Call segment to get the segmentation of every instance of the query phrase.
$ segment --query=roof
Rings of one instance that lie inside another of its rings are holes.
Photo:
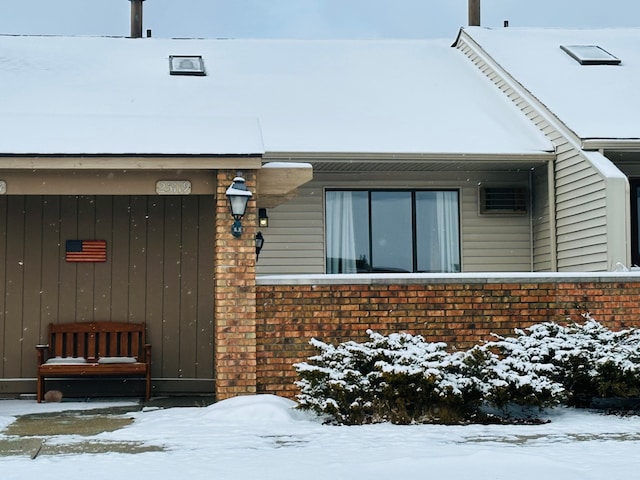
[[[554,150],[549,142],[449,41],[431,40],[340,41],[185,39],[31,36],[0,36],[0,132],[0,154],[245,154],[269,152],[335,152],[501,154],[531,154]],[[207,76],[169,75],[169,55],[202,55]]]
[[[640,96],[638,92],[638,81],[640,77],[640,29],[608,29],[586,30],[514,28],[489,29],[480,27],[465,27],[464,32],[472,38],[486,53],[544,105],[550,111],[582,139],[640,139]],[[619,65],[582,65],[561,49],[560,45],[597,45],[622,61]]]

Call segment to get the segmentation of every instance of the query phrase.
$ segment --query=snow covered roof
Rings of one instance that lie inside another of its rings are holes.
[[[504,69],[582,139],[640,139],[640,96],[637,91],[640,77],[640,29],[608,29],[586,30],[544,29],[512,28],[492,29],[477,27],[465,27],[464,31]],[[620,65],[582,65],[561,49],[561,45],[597,45],[621,61]]]
[[[274,152],[514,154],[534,154],[554,150],[545,137],[449,42],[437,40],[364,41],[234,40],[25,36],[0,36],[0,132],[0,154],[255,154]],[[169,57],[173,55],[201,55],[207,76],[169,75]]]

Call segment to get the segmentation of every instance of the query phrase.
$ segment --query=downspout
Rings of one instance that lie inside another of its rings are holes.
[[[550,248],[551,272],[557,272],[557,243],[556,220],[555,186],[555,161],[553,160],[547,162],[547,175],[548,195],[549,213],[550,243]]]
[[[529,217],[530,246],[530,272],[534,272],[535,264],[534,255],[534,247],[535,237],[533,217],[533,172],[530,168],[528,176],[528,201],[529,209],[528,207]]]

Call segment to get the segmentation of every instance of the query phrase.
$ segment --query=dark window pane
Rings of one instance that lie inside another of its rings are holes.
[[[413,265],[411,192],[371,192],[371,236],[373,271],[398,272],[413,272]]]
[[[368,271],[370,267],[369,236],[369,197],[368,192],[360,191],[353,192],[354,224],[354,240],[355,248],[356,268],[357,272]]]

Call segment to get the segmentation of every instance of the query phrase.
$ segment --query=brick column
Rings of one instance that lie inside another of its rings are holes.
[[[231,233],[232,218],[230,214],[225,192],[236,175],[236,171],[222,170],[217,172],[216,207],[215,259],[215,348],[216,398],[220,400],[239,395],[256,394],[256,294],[255,268],[256,200],[256,171],[242,171],[247,187],[254,195],[250,200],[242,223],[244,231],[240,238],[235,238]]]

